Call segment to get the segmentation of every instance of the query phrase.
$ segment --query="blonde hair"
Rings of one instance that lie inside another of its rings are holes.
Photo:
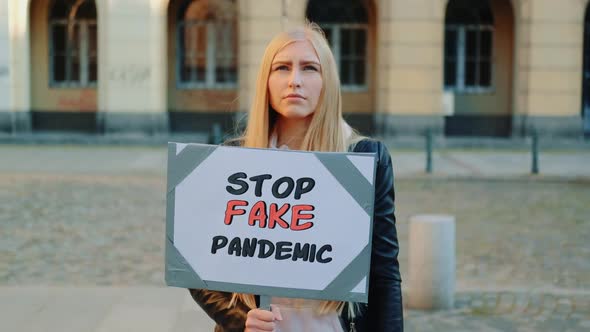
[[[255,86],[255,93],[252,106],[249,113],[245,131],[240,140],[242,146],[256,148],[268,148],[270,135],[274,127],[277,114],[269,105],[268,81],[272,62],[276,54],[286,46],[294,42],[304,40],[311,43],[319,59],[322,78],[322,89],[317,107],[314,112],[300,149],[310,151],[320,151],[345,152],[351,146],[363,138],[347,124],[343,117],[340,83],[336,62],[323,32],[317,24],[308,22],[304,26],[280,33],[269,42],[262,59]],[[344,306],[344,302],[334,301],[322,301],[317,309],[319,315],[334,312],[341,312]],[[256,308],[256,303],[254,295],[248,294],[234,293],[228,307],[234,306],[239,300],[252,309]],[[354,317],[353,312],[348,313]]]

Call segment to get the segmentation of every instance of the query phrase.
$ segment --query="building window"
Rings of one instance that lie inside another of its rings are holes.
[[[96,9],[94,1],[88,0],[77,1],[55,0],[51,9],[49,23],[49,41],[50,85],[56,87],[96,87],[98,60]]]
[[[237,84],[237,26],[235,1],[225,0],[212,1],[194,0],[185,2],[179,11],[177,30],[177,78],[178,86],[182,88],[204,88],[208,89],[225,88],[235,88]]]
[[[335,0],[316,1],[311,0],[308,5],[307,12],[307,17],[310,21],[315,22],[324,30],[339,69],[340,78],[343,90],[367,90],[368,72],[369,72],[367,59],[368,37],[369,28],[367,11],[363,1],[356,0],[344,2]]]
[[[493,27],[485,26],[447,26],[445,30],[445,88],[458,91],[477,91],[488,90],[491,86],[492,64],[492,45]]]
[[[340,73],[340,77],[343,87],[350,89],[358,88],[362,89],[366,88],[367,74],[366,46],[368,25],[358,24],[324,24],[321,26],[324,31],[331,47]]]
[[[444,86],[446,90],[469,93],[487,92],[492,89],[493,55],[493,36],[494,32],[492,12],[487,1],[472,2],[465,0],[453,0],[448,4],[445,28],[444,71]]]

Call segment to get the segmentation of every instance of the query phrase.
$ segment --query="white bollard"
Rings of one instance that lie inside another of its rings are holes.
[[[409,274],[408,307],[415,309],[451,309],[454,305],[455,279],[455,217],[448,215],[417,215],[410,218],[409,237]]]

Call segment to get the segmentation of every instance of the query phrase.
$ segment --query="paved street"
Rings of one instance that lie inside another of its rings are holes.
[[[0,319],[9,331],[212,331],[211,324],[183,290],[163,287],[163,251],[166,150],[158,147],[90,146],[37,146],[3,145],[0,149]],[[590,206],[590,151],[558,150],[541,153],[541,175],[529,176],[530,156],[523,150],[439,150],[434,157],[434,175],[424,175],[424,155],[421,151],[392,149],[396,178],[397,210],[402,276],[407,279],[407,245],[409,216],[420,213],[450,213],[457,217],[457,290],[455,310],[434,313],[406,310],[406,331],[582,331],[590,329]]]

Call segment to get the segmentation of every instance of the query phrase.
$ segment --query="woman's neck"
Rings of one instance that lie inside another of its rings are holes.
[[[297,150],[301,149],[302,144],[306,133],[309,127],[311,120],[311,115],[305,118],[293,119],[289,119],[279,116],[275,124],[275,129],[277,136],[277,146],[285,145],[292,149]]]

